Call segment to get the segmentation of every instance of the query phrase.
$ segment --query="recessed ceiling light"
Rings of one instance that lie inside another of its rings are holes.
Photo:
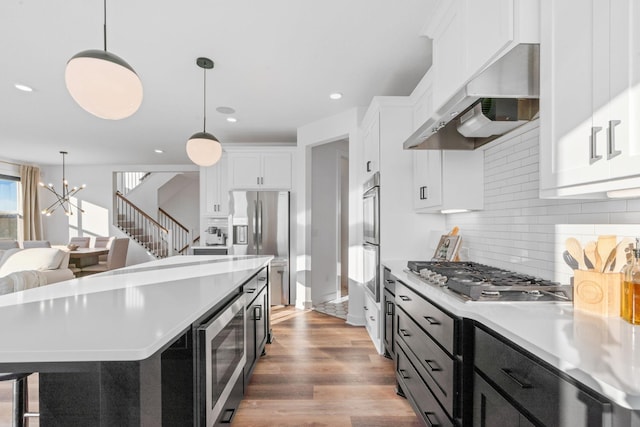
[[[216,111],[222,114],[232,114],[236,112],[236,110],[230,107],[226,106],[221,106],[216,108]]]
[[[338,100],[342,98],[342,93],[336,92],[334,93],[332,93],[329,95],[330,99],[334,100]]]
[[[226,120],[231,123],[236,123],[237,121],[237,119],[233,117],[227,117]]]
[[[26,92],[31,92],[34,90],[31,87],[23,84],[16,83],[15,85],[14,85],[16,89]]]
[[[154,152],[158,154],[160,154],[164,153],[164,151],[160,149],[155,149]]]

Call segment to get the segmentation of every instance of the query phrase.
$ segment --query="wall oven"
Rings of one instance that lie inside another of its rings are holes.
[[[380,181],[379,172],[377,172],[364,184],[363,203],[363,261],[364,269],[363,280],[365,288],[374,297],[376,302],[380,302],[380,255],[379,251],[380,237]]]
[[[198,327],[198,384],[200,399],[200,424],[207,427],[214,426],[223,411],[224,406],[232,392],[235,384],[243,375],[243,369],[246,361],[245,348],[245,338],[246,330],[245,321],[244,296],[240,294],[222,311],[206,323]],[[231,418],[232,414],[228,414],[222,418]]]

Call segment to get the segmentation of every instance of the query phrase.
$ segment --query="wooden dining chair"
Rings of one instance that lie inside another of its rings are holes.
[[[126,260],[130,238],[115,238],[112,242],[107,257],[107,261],[81,268],[83,275],[103,272],[123,267],[126,265]]]

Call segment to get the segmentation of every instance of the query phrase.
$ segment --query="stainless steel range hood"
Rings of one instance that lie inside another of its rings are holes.
[[[412,134],[403,144],[404,149],[475,149],[537,117],[539,107],[539,44],[521,44],[516,46],[470,81]]]

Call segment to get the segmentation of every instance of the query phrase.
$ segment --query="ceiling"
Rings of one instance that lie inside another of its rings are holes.
[[[420,35],[436,0],[171,0],[107,0],[107,50],[123,58],[136,70],[143,84],[144,98],[140,109],[130,118],[114,121],[99,119],[81,109],[70,97],[63,82],[66,62],[79,51],[103,48],[103,3],[99,0],[1,0],[0,5],[0,158],[43,165],[60,163],[59,150],[67,150],[66,164],[190,164],[184,146],[190,135],[203,129],[203,70],[196,66],[196,57],[207,56],[215,62],[214,69],[207,71],[207,129],[224,144],[296,144],[296,128],[354,107],[366,107],[375,95],[409,95],[431,64],[431,42]],[[226,122],[227,115],[216,112],[218,106],[234,107],[236,123]],[[13,86],[18,83],[33,87],[33,92],[21,92]],[[343,92],[343,98],[335,102],[328,98],[331,92]],[[154,149],[164,150],[163,154],[154,154]]]

